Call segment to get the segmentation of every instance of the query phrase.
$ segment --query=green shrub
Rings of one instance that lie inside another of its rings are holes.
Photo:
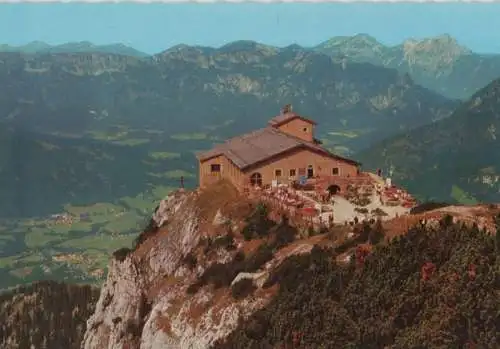
[[[449,203],[428,201],[418,205],[410,209],[410,214],[418,214],[440,208],[450,206],[450,204]]]
[[[379,243],[379,242],[383,241],[385,234],[383,226],[381,221],[379,218],[374,224],[371,228],[368,237],[368,241],[369,243],[374,245]]]
[[[262,266],[273,258],[273,248],[267,244],[263,244],[251,255],[246,259],[243,266],[242,271],[249,272],[255,272],[259,270]]]
[[[113,252],[113,256],[115,260],[117,260],[121,262],[123,262],[126,258],[132,251],[130,248],[124,247]]]
[[[214,239],[212,243],[212,246],[217,248],[218,247],[223,248],[229,251],[235,250],[236,248],[235,244],[234,243],[234,235],[230,232],[226,235],[220,236]]]
[[[189,286],[186,292],[190,294],[196,293],[200,288],[206,285],[211,285],[215,288],[228,287],[237,275],[241,272],[255,272],[261,268],[265,263],[272,259],[273,255],[273,251],[271,247],[265,244],[260,246],[260,247],[246,259],[243,252],[239,251],[234,255],[232,261],[228,263],[215,263],[208,267],[197,281],[193,284]]]
[[[145,227],[142,231],[134,241],[133,245],[135,250],[141,245],[148,239],[156,234],[159,229],[159,228],[154,220],[155,219],[149,218]]]
[[[364,207],[360,208],[356,207],[354,210],[359,213],[363,214],[367,214],[369,211],[368,209]]]
[[[190,295],[197,293],[202,286],[203,288],[203,283],[199,280],[194,283],[188,286],[187,290],[186,288],[186,293]]]
[[[232,263],[225,264],[219,263],[215,263],[208,267],[205,271],[202,276],[201,281],[205,284],[212,284],[216,289],[219,288],[230,285],[232,281],[236,276],[238,272],[233,266]]]
[[[246,278],[242,278],[234,284],[231,288],[231,293],[233,298],[236,299],[241,299],[245,298],[251,294],[255,291],[256,287],[254,284],[252,279]]]
[[[254,211],[247,219],[247,223],[242,230],[242,234],[245,240],[249,241],[254,238],[267,236],[269,234],[269,230],[274,226],[274,222],[268,218],[268,210],[267,206],[263,203],[259,203],[256,207]]]
[[[295,240],[297,233],[297,229],[289,224],[288,216],[283,216],[280,223],[274,227],[272,232],[274,236],[273,248],[279,249],[287,245]]]

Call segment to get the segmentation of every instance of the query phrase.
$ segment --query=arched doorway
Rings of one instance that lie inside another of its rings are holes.
[[[328,186],[327,190],[330,196],[332,196],[338,194],[341,190],[340,186],[339,186],[336,184],[332,184]]]
[[[260,173],[256,172],[257,173],[253,173],[250,178],[250,182],[252,186],[262,186],[262,177]]]

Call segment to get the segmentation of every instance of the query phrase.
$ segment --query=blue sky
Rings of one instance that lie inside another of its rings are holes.
[[[193,3],[167,4],[109,3],[105,4],[65,3],[32,3],[4,4],[0,5],[0,43],[20,45],[36,40],[57,44],[73,41],[90,41],[97,44],[121,42],[148,53],[156,53],[179,43],[218,46],[235,40],[246,39],[281,46],[295,43],[306,46],[315,45],[333,36],[368,33],[383,43],[393,45],[411,37],[420,38],[447,33],[455,37],[461,43],[478,52],[500,52],[500,3],[420,3],[380,3],[376,4],[358,3],[278,3],[264,4],[252,3],[232,4],[228,3],[198,4]]]

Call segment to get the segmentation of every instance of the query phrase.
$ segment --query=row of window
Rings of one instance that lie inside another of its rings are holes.
[[[306,173],[306,168],[300,168],[298,172],[300,176],[304,176],[307,173],[308,177],[312,177],[312,167],[310,166],[307,171]],[[283,174],[282,169],[275,169],[275,177],[282,177]],[[290,169],[289,172],[289,177],[296,177],[297,173],[296,169]],[[339,175],[339,168],[335,167],[337,168],[332,168],[332,175]],[[311,173],[311,175],[308,174]]]
[[[305,168],[300,168],[298,171],[299,176],[303,176],[307,174],[309,178],[313,176],[313,170],[312,166],[308,166],[307,173]],[[219,164],[211,164],[211,172],[214,173],[220,173],[221,171],[221,165]],[[289,172],[289,177],[296,177],[297,175],[297,170],[295,169],[290,169]],[[275,177],[282,177],[283,173],[282,169],[275,169]],[[339,175],[339,169],[340,168],[336,167],[332,169],[332,175]]]

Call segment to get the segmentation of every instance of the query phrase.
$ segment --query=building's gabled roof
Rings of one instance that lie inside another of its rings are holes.
[[[273,118],[269,121],[269,125],[275,127],[277,127],[295,119],[300,119],[310,123],[314,125],[317,125],[314,121],[307,118],[301,116],[295,113],[290,111],[290,112],[283,113]]]
[[[230,139],[224,143],[219,145],[208,151],[197,154],[199,161],[205,161],[209,159],[220,155],[224,155],[240,169],[243,170],[290,150],[302,147],[321,153],[327,156],[354,164],[359,165],[356,161],[344,158],[333,154],[319,145],[312,142],[308,142],[271,127],[266,127],[241,136]]]

